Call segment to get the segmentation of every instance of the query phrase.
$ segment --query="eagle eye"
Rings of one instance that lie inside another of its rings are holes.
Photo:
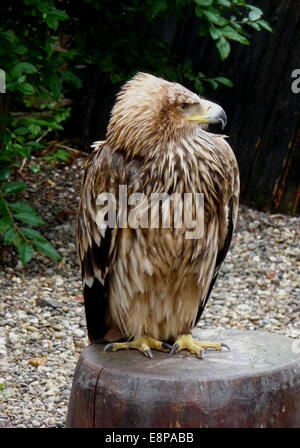
[[[180,108],[183,110],[187,109],[189,106],[189,104],[187,103],[182,103],[181,105],[180,103]]]

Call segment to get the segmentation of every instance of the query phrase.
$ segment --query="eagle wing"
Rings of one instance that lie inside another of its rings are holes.
[[[111,193],[116,197],[118,186],[121,182],[124,169],[123,157],[118,153],[114,153],[106,146],[104,142],[100,142],[96,149],[87,159],[84,163],[85,170],[82,184],[77,225],[77,247],[81,268],[87,325],[90,342],[100,341],[108,332],[107,324],[109,320],[108,311],[108,282],[109,268],[115,255],[115,239],[118,229],[104,225],[103,205],[98,202],[99,195]]]
[[[217,279],[221,266],[225,259],[229,249],[232,240],[232,236],[236,225],[238,212],[239,196],[240,185],[239,180],[239,172],[237,162],[233,152],[231,148],[224,138],[221,136],[210,134],[210,136],[215,142],[217,149],[221,151],[225,166],[227,166],[226,186],[222,185],[222,190],[220,190],[220,203],[218,213],[219,234],[218,245],[218,250],[213,275],[206,296],[200,303],[198,312],[196,317],[195,324],[197,324],[201,317]]]

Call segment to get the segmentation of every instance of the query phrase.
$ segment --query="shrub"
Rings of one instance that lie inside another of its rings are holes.
[[[0,96],[0,164],[0,232],[3,244],[15,246],[23,264],[29,262],[36,250],[58,261],[60,257],[54,248],[35,228],[44,225],[42,217],[28,204],[17,199],[26,190],[26,183],[11,180],[11,175],[34,152],[42,149],[50,132],[63,131],[62,123],[70,116],[70,109],[65,108],[66,96],[82,86],[82,81],[89,66],[96,66],[104,79],[112,84],[122,82],[138,70],[150,71],[176,81],[187,80],[193,84],[196,91],[202,93],[208,83],[215,89],[221,85],[232,86],[231,80],[220,76],[210,78],[201,72],[195,73],[190,59],[180,60],[170,49],[167,43],[157,37],[156,25],[167,17],[197,17],[199,35],[210,38],[214,41],[221,60],[226,60],[230,53],[232,40],[244,45],[250,45],[248,28],[272,30],[267,22],[262,19],[263,11],[243,0],[122,0],[113,2],[109,0],[84,0],[80,2],[47,0],[14,0],[1,6],[0,25],[1,46],[0,51],[1,69],[5,71],[7,93]],[[49,163],[68,158],[63,149],[48,157]],[[15,111],[23,112],[22,117],[16,116]],[[39,171],[36,165],[32,171]]]

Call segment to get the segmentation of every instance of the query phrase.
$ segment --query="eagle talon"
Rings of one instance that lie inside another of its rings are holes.
[[[201,349],[203,350],[200,350],[198,355],[199,359],[204,359],[204,355],[206,350],[205,349]]]
[[[112,343],[110,343],[106,345],[105,346],[103,350],[103,352],[115,351],[114,350],[114,344]]]
[[[216,342],[200,341],[194,339],[191,334],[184,334],[179,336],[178,336],[171,350],[170,354],[177,353],[183,350],[187,350],[187,351],[201,359],[203,359],[206,349],[211,349],[219,351],[222,351],[222,347],[226,347],[229,351],[231,349],[225,344]]]
[[[172,350],[172,346],[167,343],[164,343],[163,341],[162,346],[162,347],[170,351]]]
[[[177,353],[177,352],[179,348],[179,344],[177,343],[175,344],[174,344],[170,351],[169,356]]]
[[[130,341],[124,342],[109,343],[105,346],[103,352],[113,351],[135,349],[143,353],[148,359],[153,359],[153,354],[151,348],[159,351],[166,352],[172,349],[170,345],[155,339],[149,336],[143,336]]]
[[[229,353],[231,351],[229,346],[226,344],[222,343],[220,344],[222,348],[223,347],[226,348]]]
[[[153,359],[153,355],[151,349],[147,349],[149,350],[145,350],[144,353],[149,359]]]

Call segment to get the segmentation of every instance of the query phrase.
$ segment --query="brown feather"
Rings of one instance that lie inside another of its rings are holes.
[[[123,87],[114,106],[105,142],[100,142],[86,161],[79,211],[77,237],[78,250],[85,287],[86,306],[90,306],[89,292],[93,289],[93,300],[98,300],[98,309],[91,308],[92,316],[86,307],[87,319],[95,329],[99,318],[99,329],[88,332],[91,340],[104,336],[110,328],[118,328],[125,337],[135,337],[146,334],[158,339],[168,340],[176,337],[183,331],[193,327],[202,312],[211,290],[220,264],[224,260],[236,222],[239,190],[239,175],[235,157],[224,137],[206,132],[199,123],[183,120],[177,106],[181,103],[193,103],[201,101],[199,97],[182,86],[145,74],[138,74]],[[185,238],[186,229],[172,227],[168,229],[130,228],[100,229],[96,222],[96,217],[101,208],[95,201],[101,192],[111,192],[118,196],[118,185],[127,185],[129,194],[134,192],[153,193],[204,193],[204,237],[194,240]],[[93,286],[96,278],[100,297]]]

